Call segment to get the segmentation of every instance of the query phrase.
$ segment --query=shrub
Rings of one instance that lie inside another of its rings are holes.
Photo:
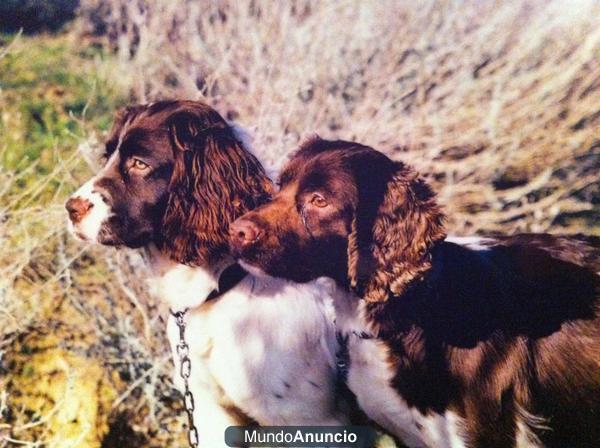
[[[74,18],[77,8],[79,5],[79,0],[2,0],[0,3],[0,32],[13,32],[23,29],[25,33],[35,33],[45,31],[55,31],[61,28],[67,22]]]

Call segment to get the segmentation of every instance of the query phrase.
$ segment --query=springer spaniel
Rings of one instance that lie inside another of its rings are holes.
[[[337,323],[345,336],[349,355],[347,382],[365,413],[411,447],[600,447],[600,238],[564,237],[531,234],[496,238],[446,238],[443,215],[429,186],[413,169],[365,146],[350,142],[315,139],[303,144],[280,174],[281,191],[270,202],[241,217],[231,226],[230,244],[243,266],[303,283],[323,275],[333,278],[340,287],[335,299]]]
[[[269,199],[273,187],[256,158],[245,148],[239,135],[215,110],[200,102],[184,101],[163,101],[152,104],[130,107],[118,113],[106,145],[106,164],[98,174],[82,186],[67,202],[71,231],[83,240],[116,247],[144,248],[153,273],[151,284],[157,295],[175,311],[187,310],[185,338],[190,347],[191,369],[190,387],[195,403],[194,419],[199,431],[200,446],[211,448],[223,446],[226,426],[256,422],[262,425],[338,425],[346,423],[346,416],[339,410],[336,392],[336,352],[338,348],[333,321],[333,307],[322,286],[314,282],[301,285],[287,280],[254,276],[243,271],[228,254],[228,223]],[[175,362],[175,384],[183,391],[176,348],[179,342],[179,332],[174,317],[169,316],[167,331]]]

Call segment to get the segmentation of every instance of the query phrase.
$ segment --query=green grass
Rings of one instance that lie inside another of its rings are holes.
[[[104,132],[110,125],[114,108],[122,103],[118,92],[98,74],[97,66],[107,57],[100,48],[82,45],[65,35],[29,37],[2,35],[0,41],[3,46],[13,44],[0,61],[0,162],[2,169],[18,176],[18,181],[14,182],[12,194],[27,190],[42,177],[51,174],[59,163],[71,156],[79,141],[91,132]],[[60,184],[60,179],[53,179],[35,200],[42,203],[47,200]]]
[[[117,254],[99,247],[83,246],[66,234],[64,200],[93,172],[84,160],[96,154],[112,121],[114,110],[125,103],[126,94],[122,94],[112,71],[114,56],[96,46],[82,43],[73,32],[56,35],[40,35],[33,37],[0,35],[0,254],[0,373],[0,398],[0,448],[16,444],[30,446],[99,447],[111,424],[123,421],[122,415],[135,415],[135,423],[143,435],[152,433],[158,440],[154,446],[181,446],[186,435],[180,431],[184,414],[180,412],[171,384],[161,325],[148,326],[145,308],[154,304],[137,285],[124,279],[139,275],[140,266],[133,272],[125,272]],[[130,384],[142,376],[146,381],[134,390]],[[118,396],[127,397],[116,409],[112,406]]]

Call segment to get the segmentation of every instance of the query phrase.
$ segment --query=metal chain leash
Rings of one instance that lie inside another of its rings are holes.
[[[179,372],[180,376],[183,380],[184,386],[184,398],[183,403],[188,419],[188,438],[189,446],[193,448],[198,447],[198,430],[194,423],[193,412],[195,408],[193,395],[189,387],[189,380],[191,372],[191,361],[189,357],[189,346],[185,340],[185,332],[186,324],[184,319],[187,309],[175,312],[170,311],[175,320],[179,330],[179,341],[176,347],[176,351],[179,359]]]

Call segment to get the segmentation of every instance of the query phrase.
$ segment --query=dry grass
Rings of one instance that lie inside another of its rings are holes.
[[[450,230],[458,234],[529,231],[600,233],[600,4],[593,0],[533,2],[410,2],[387,1],[293,2],[117,0],[84,0],[77,31],[85,42],[99,42],[115,51],[114,56],[93,62],[94,73],[137,102],[169,97],[203,98],[229,117],[253,129],[256,152],[271,168],[277,169],[295,145],[310,134],[361,141],[415,165],[432,180],[448,213]],[[75,148],[79,143],[92,163],[103,126],[82,119],[81,132],[50,152],[50,169],[38,173],[32,160],[0,169],[0,326],[2,330],[0,346],[0,395],[0,447],[21,444],[28,446],[70,446],[56,442],[58,435],[69,438],[71,446],[97,446],[109,427],[131,434],[125,443],[105,438],[105,446],[176,446],[183,419],[170,386],[161,312],[140,283],[144,268],[134,254],[78,246],[65,235],[62,205],[65,195],[88,175]],[[86,427],[74,425],[67,436],[57,428],[74,415],[96,419]],[[72,378],[77,392],[94,394],[94,403],[73,410]],[[34,364],[35,357],[60,365],[50,373]],[[40,392],[39,385],[49,377],[62,386]],[[86,360],[93,385],[82,380],[81,361]],[[0,90],[0,106],[8,104]],[[15,187],[25,178],[26,189]]]
[[[301,139],[315,132],[325,137],[357,139],[417,165],[424,172],[432,175],[451,216],[451,228],[458,233],[493,231],[508,233],[519,230],[598,231],[598,209],[592,210],[592,196],[598,203],[597,172],[599,165],[598,131],[600,124],[600,6],[596,1],[550,2],[409,2],[387,1],[297,2],[246,3],[211,2],[204,7],[193,1],[112,2],[112,11],[123,11],[108,21],[109,28],[128,30],[112,40],[119,50],[119,79],[131,87],[133,94],[142,101],[175,96],[203,98],[231,117],[255,128],[256,146],[262,157],[276,166]],[[518,188],[500,190],[496,186],[515,184]]]
[[[65,233],[64,197],[92,173],[80,156],[84,153],[93,165],[93,150],[98,147],[98,131],[108,126],[107,111],[115,108],[114,92],[102,79],[107,62],[99,54],[83,56],[75,35],[8,38],[0,54],[0,97],[0,447],[15,446],[74,448],[99,446],[110,428],[119,428],[128,435],[123,445],[148,446],[144,437],[151,435],[158,446],[179,446],[179,403],[170,383],[171,370],[163,336],[162,313],[139,280],[145,268],[136,253],[118,253],[80,245]]]

